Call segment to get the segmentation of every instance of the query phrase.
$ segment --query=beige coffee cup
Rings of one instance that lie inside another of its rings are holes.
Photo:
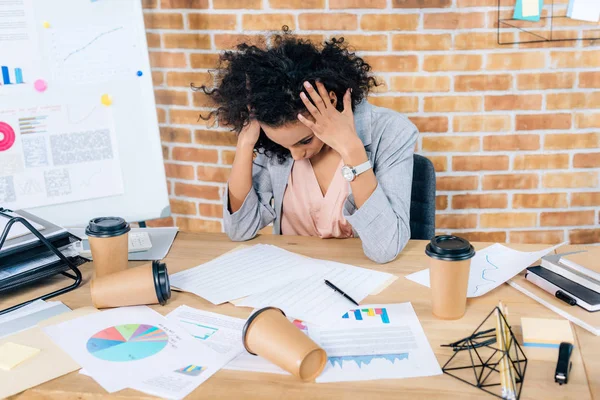
[[[102,217],[93,219],[90,221],[86,229],[92,255],[95,273],[95,277],[102,277],[127,269],[128,261],[128,234],[130,227],[126,221],[118,217]]]
[[[259,355],[304,381],[312,381],[324,370],[327,360],[327,353],[287,319],[282,310],[272,307],[266,307],[254,313],[247,321],[243,330],[243,343],[247,351],[254,355]]]
[[[452,235],[441,235],[433,238],[427,246],[425,252],[429,257],[430,284],[432,295],[432,307],[433,315],[438,318],[448,320],[460,319],[465,313],[466,309],[468,285],[471,259],[475,254],[473,246],[465,239]]]
[[[97,277],[92,280],[90,288],[93,306],[97,308],[109,308],[126,306],[160,304],[164,306],[171,296],[169,279],[166,265],[157,261],[153,261],[151,265],[145,265],[138,267],[128,269],[102,277]]]

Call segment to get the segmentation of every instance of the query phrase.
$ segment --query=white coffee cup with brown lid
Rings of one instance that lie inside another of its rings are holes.
[[[461,318],[465,314],[466,308],[467,294],[471,259],[475,254],[475,250],[468,240],[452,235],[440,235],[431,239],[430,243],[426,247],[425,252],[429,257],[430,284],[432,295],[432,309],[434,316],[441,319],[452,320]]]

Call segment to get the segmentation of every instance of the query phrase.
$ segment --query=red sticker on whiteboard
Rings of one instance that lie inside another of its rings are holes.
[[[15,141],[15,135],[14,131],[11,126],[4,122],[0,122],[0,151],[5,151],[11,148]]]

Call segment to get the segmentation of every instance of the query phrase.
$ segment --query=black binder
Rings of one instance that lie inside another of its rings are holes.
[[[18,211],[14,212],[0,207],[0,218],[9,219],[0,235],[0,294],[16,290],[43,280],[50,277],[60,274],[74,281],[72,284],[55,291],[0,311],[0,315],[7,313],[37,300],[45,300],[68,292],[78,287],[83,279],[78,267],[89,260],[74,254],[62,254],[70,243],[81,240],[65,229],[37,217],[24,211]],[[30,233],[7,240],[9,233],[16,224],[23,224]],[[28,220],[45,227],[45,229],[39,231],[28,222]]]

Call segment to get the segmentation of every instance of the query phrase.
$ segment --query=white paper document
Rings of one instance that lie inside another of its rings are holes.
[[[324,371],[315,381],[320,382],[331,382],[405,378],[438,375],[442,372],[420,323],[410,303],[396,304],[366,305],[350,310],[329,327],[315,326],[309,323],[308,330],[309,336],[327,352],[328,361]]]
[[[214,304],[219,304],[268,290],[311,275],[319,269],[314,260],[307,258],[279,248],[275,246],[261,244],[225,254],[207,263],[175,274],[170,277],[171,285],[181,290],[193,293],[204,298]]]
[[[568,12],[567,16],[573,19],[586,21],[593,22],[599,22],[600,18],[600,1],[596,0],[572,0],[569,4]]]
[[[564,244],[564,243],[536,252],[523,252],[512,249],[497,243],[482,250],[478,251],[471,261],[467,297],[476,297],[484,295],[507,281],[519,273],[534,262]],[[406,276],[406,278],[412,281],[430,288],[429,269],[426,269]]]
[[[291,375],[291,374],[265,359],[261,357],[252,355],[244,350],[243,352],[225,366],[223,369],[241,371],[265,373],[281,374],[286,375]]]
[[[165,317],[178,324],[196,339],[201,341],[206,345],[219,353],[226,354],[232,359],[239,355],[243,351],[242,336],[242,330],[245,323],[244,319],[231,317],[224,315],[196,309],[183,305],[174,310]]]
[[[193,377],[195,386],[207,379],[229,361],[224,355],[213,350],[194,338],[181,327],[147,307],[143,306],[119,308],[93,314],[45,328],[45,332],[91,376],[110,393],[130,387],[158,396],[177,399],[182,398],[188,393],[191,385],[189,377]]]
[[[327,286],[323,280],[328,280],[346,293],[357,302],[361,301],[391,278],[391,274],[381,272],[339,263],[313,259],[313,263],[319,266],[319,271],[311,276],[303,279],[292,281],[285,285],[251,296],[234,303],[238,306],[260,308],[268,306],[273,306],[282,309],[287,315],[304,321],[321,325],[327,325],[333,323],[343,315],[352,304],[349,300]]]

